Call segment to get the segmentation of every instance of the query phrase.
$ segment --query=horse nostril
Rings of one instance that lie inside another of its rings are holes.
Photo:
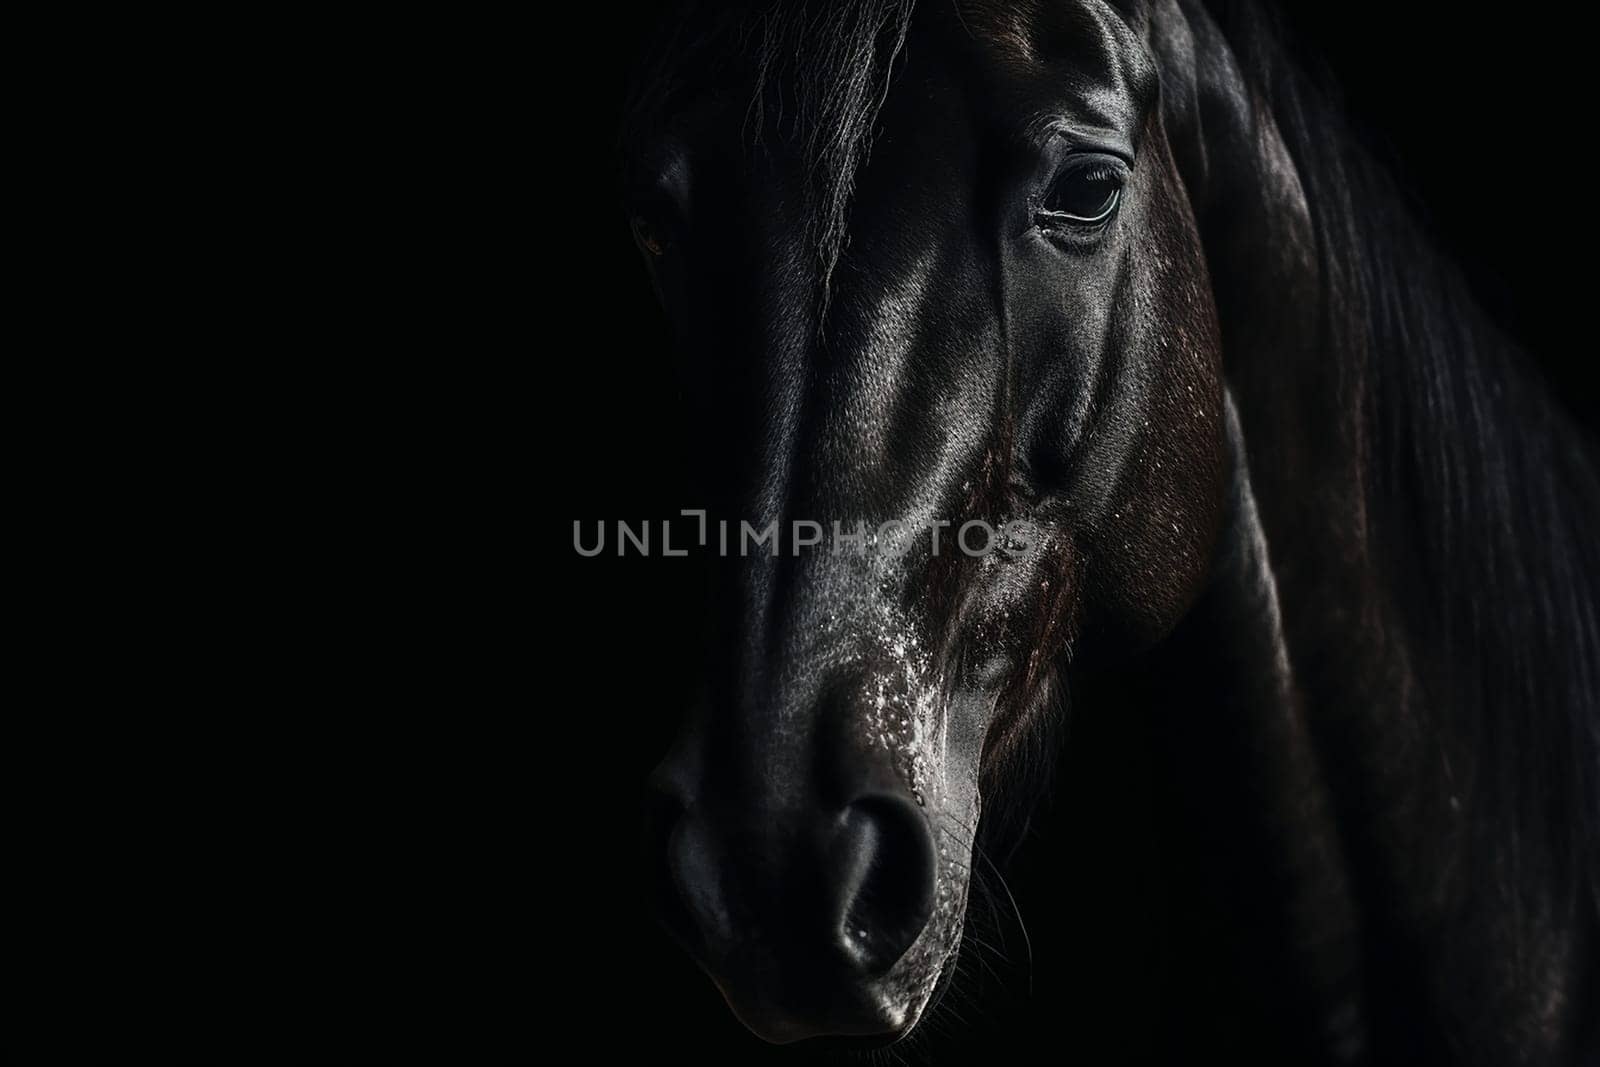
[[[842,949],[855,968],[868,975],[879,975],[889,970],[913,944],[933,913],[937,871],[933,834],[920,810],[907,798],[879,794],[855,801],[847,811],[845,831],[841,838],[843,875],[841,908],[837,935]]]

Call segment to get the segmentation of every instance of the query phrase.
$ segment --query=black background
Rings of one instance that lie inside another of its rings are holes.
[[[369,304],[374,320],[300,371],[318,431],[282,494],[292,513],[259,517],[275,552],[256,567],[262,616],[204,644],[204,668],[224,679],[209,715],[139,729],[130,789],[152,804],[105,803],[82,907],[88,946],[62,965],[93,1019],[94,1039],[204,1055],[268,1050],[313,1058],[394,1058],[426,1054],[664,1062],[770,1052],[736,1027],[709,984],[654,931],[635,848],[640,781],[666,744],[687,682],[678,666],[693,641],[693,570],[665,559],[577,559],[570,548],[572,521],[662,519],[678,509],[677,408],[664,331],[619,209],[613,181],[617,114],[639,33],[629,11],[575,4],[522,23],[420,27],[372,80],[352,73],[325,138],[359,164],[364,131],[378,125],[404,149],[341,189],[339,201],[385,203],[374,274],[352,263],[350,285],[396,288]],[[1484,15],[1457,4],[1354,2],[1292,5],[1305,48],[1334,70],[1365,137],[1398,171],[1444,248],[1461,261],[1489,312],[1528,345],[1569,406],[1594,424],[1588,279],[1587,67],[1576,31],[1549,5]],[[982,1001],[964,1006],[974,1033],[1004,1032],[1003,1052],[1019,1058],[1073,1017],[1060,1003],[1028,994],[1025,967],[996,962]],[[1045,928],[1078,869],[1044,854],[1012,883],[1029,924]],[[943,1051],[961,1053],[960,1027],[948,1023]],[[1053,811],[1085,800],[1066,783]],[[1137,1006],[1104,1025],[1139,1026]],[[1070,969],[1073,961],[1042,959],[1034,969]]]

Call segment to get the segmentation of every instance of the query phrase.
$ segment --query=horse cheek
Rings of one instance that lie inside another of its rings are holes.
[[[1223,383],[1220,333],[1197,229],[1170,159],[1163,155],[1152,168],[1158,177],[1143,199],[1148,216],[1149,250],[1138,258],[1134,272],[1136,289],[1150,295],[1133,302],[1133,312],[1122,320],[1124,350],[1146,384],[1142,411],[1129,414],[1133,425],[1110,515],[1102,515],[1090,535],[1089,597],[1093,606],[1084,637],[1098,644],[1103,639],[1129,654],[1162,640],[1184,616],[1203,586],[1221,519],[1224,494]]]

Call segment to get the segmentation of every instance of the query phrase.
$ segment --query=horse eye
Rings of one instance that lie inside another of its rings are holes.
[[[1112,165],[1092,164],[1070,168],[1058,177],[1041,204],[1040,223],[1047,225],[1076,224],[1096,224],[1106,221],[1118,206],[1122,184],[1121,175]]]
[[[661,257],[670,245],[665,227],[642,214],[635,214],[629,219],[634,237],[640,247],[653,257]]]

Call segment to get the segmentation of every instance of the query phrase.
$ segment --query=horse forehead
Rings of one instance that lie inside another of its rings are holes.
[[[959,6],[961,29],[980,54],[979,69],[988,74],[990,87],[1005,103],[1023,112],[1051,112],[1064,104],[1089,111],[1084,117],[1093,124],[1113,125],[1127,118],[1127,107],[1149,103],[1158,86],[1158,71],[1140,33],[1115,8],[1101,0],[1053,0],[1049,2],[1017,2],[1013,0],[967,0]]]
[[[967,0],[957,6],[962,25],[973,39],[986,46],[998,58],[1029,65],[1070,62],[1088,74],[1111,75],[1125,59],[1123,52],[1132,34],[1123,16],[1103,0],[1055,0],[1047,3],[1010,0]]]

